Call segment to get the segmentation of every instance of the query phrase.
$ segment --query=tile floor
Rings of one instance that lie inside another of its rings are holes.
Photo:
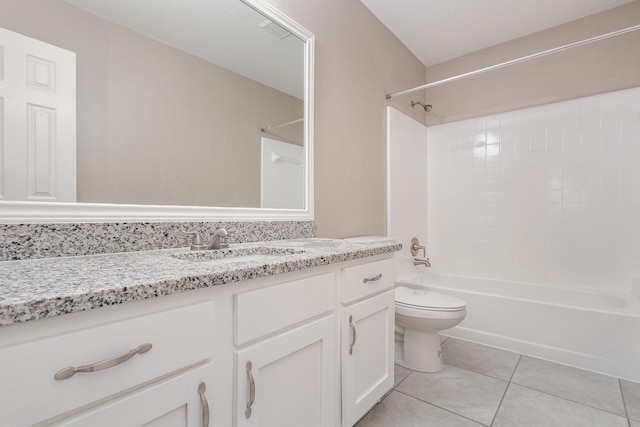
[[[428,374],[409,370],[396,365],[394,389],[358,423],[355,427],[423,427],[432,426],[455,427],[459,426],[526,427],[581,427],[585,426],[604,427],[640,427],[640,384],[582,370],[507,351],[455,339],[447,338],[442,346],[446,366],[443,372]]]

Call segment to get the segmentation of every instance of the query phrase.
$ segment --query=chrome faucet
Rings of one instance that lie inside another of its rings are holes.
[[[414,237],[411,241],[411,245],[410,250],[412,256],[416,257],[421,249],[423,252],[423,256],[427,259],[414,258],[414,266],[423,265],[426,267],[431,267],[430,261],[426,256],[426,250],[425,246],[419,244],[418,239]]]
[[[216,230],[214,234],[211,237],[207,245],[207,249],[220,249],[229,247],[228,243],[221,243],[221,239],[228,236],[227,231],[223,228],[219,228],[221,229]]]

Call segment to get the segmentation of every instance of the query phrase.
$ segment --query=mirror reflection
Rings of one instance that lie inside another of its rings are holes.
[[[304,208],[306,158],[304,147],[304,42],[239,0],[3,0],[0,27],[10,31],[2,39],[5,80],[0,88],[11,101],[4,104],[5,139],[3,200],[60,201],[125,204],[235,207]],[[33,62],[26,71],[28,89],[9,92],[12,54],[23,50]],[[29,112],[18,120],[9,110],[15,106]],[[36,42],[44,42],[61,51],[51,55]],[[47,104],[61,92],[57,105]],[[75,97],[74,112],[69,104],[65,101]],[[7,149],[9,139],[16,147]],[[5,136],[26,135],[23,139]],[[64,65],[71,59],[75,65]]]

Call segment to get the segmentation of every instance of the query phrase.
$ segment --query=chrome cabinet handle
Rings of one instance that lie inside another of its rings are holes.
[[[142,354],[147,352],[152,349],[152,344],[148,343],[145,343],[130,351],[122,355],[111,358],[106,360],[91,364],[77,367],[69,366],[55,373],[55,380],[61,380],[70,378],[80,372],[94,372],[104,370],[116,366],[125,362],[137,354]]]
[[[380,280],[382,278],[382,274],[379,274],[371,278],[365,278],[363,279],[363,283],[371,282]]]
[[[202,413],[203,421],[202,423],[203,427],[209,427],[209,406],[208,401],[205,394],[206,390],[206,384],[203,382],[201,382],[198,387],[198,395],[199,393],[202,409]]]
[[[255,381],[251,371],[252,371],[252,364],[249,360],[246,364],[246,370],[249,382],[250,389],[249,392],[249,400],[247,403],[245,411],[245,416],[247,419],[251,417],[252,410],[252,406],[255,400]]]
[[[351,314],[349,317],[349,325],[352,331],[352,341],[349,347],[349,354],[352,355],[354,346],[356,342],[356,330],[355,326],[353,322],[353,317]]]

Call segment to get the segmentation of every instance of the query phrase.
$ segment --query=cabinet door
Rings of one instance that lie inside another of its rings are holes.
[[[196,369],[193,369],[165,380],[124,395],[119,398],[83,412],[73,417],[65,419],[52,425],[58,426],[73,427],[89,426],[94,427],[133,426],[158,427],[207,427],[211,425],[208,420],[213,410],[212,402],[207,399],[207,388],[213,388],[214,380],[214,373],[213,364],[208,364]]]
[[[330,316],[258,343],[246,349],[236,352],[236,383],[235,426],[288,427],[303,427],[323,426],[332,427],[335,417],[334,393],[338,374],[335,364],[336,339],[335,320],[334,316]]]
[[[214,301],[200,303],[103,324],[64,334],[57,334],[43,339],[27,340],[22,344],[0,349],[0,426],[19,426],[32,425],[106,400],[191,366],[204,363],[214,351],[215,343],[211,338],[210,325],[214,323]],[[54,375],[69,366],[103,365],[104,360],[130,355],[144,343],[152,343],[152,348],[145,352],[140,352],[108,369],[80,372],[65,379],[55,379]],[[2,369],[10,365],[13,369]]]
[[[394,366],[394,331],[395,317],[394,306],[395,302],[394,292],[390,291],[370,298],[361,302],[345,308],[342,315],[342,411],[343,427],[347,426],[351,427],[393,386]]]

